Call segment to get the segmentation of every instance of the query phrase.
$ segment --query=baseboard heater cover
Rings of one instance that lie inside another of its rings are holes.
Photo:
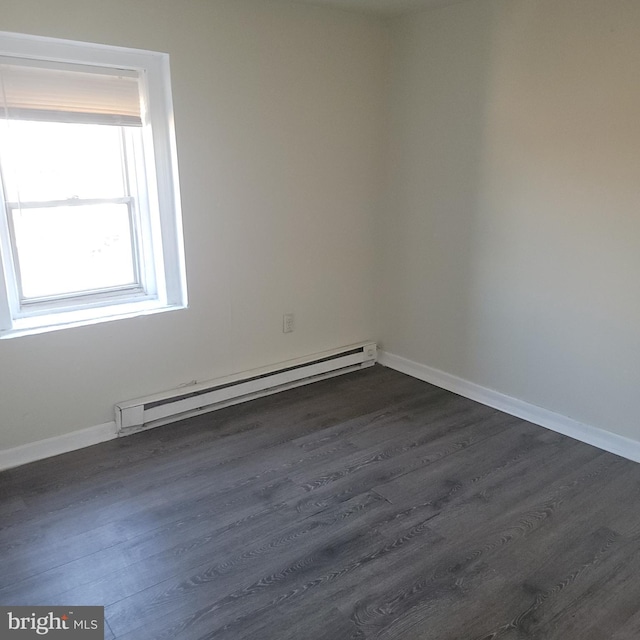
[[[215,380],[116,404],[115,415],[118,435],[122,436],[180,420],[189,417],[288,389],[374,365],[377,358],[376,343],[366,342],[282,363],[278,365],[237,374]]]

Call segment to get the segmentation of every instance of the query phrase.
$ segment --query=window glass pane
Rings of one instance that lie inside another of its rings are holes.
[[[0,163],[2,167],[7,200],[13,202],[25,202],[63,200],[76,197],[96,199],[121,197],[125,195],[125,187],[122,145],[122,128],[115,126],[7,120],[0,120]]]
[[[60,295],[103,288],[130,285],[136,282],[128,206],[124,204],[102,204],[98,205],[54,207],[13,210],[13,220],[23,295],[27,298]]]

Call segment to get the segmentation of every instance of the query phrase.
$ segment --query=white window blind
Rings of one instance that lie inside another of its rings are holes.
[[[0,56],[0,118],[95,124],[106,124],[122,126],[142,126],[142,114],[138,72],[133,70],[19,58]]]

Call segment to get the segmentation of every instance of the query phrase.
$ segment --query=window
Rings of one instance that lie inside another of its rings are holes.
[[[0,335],[11,335],[54,327],[182,307],[187,304],[167,54],[0,33]]]

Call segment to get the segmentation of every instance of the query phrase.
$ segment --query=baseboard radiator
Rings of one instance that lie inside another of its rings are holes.
[[[120,403],[115,406],[115,418],[119,437],[180,420],[189,417],[320,380],[365,368],[375,364],[377,356],[376,343],[366,342],[282,363],[277,365],[233,375],[203,383],[194,384],[174,390]]]

